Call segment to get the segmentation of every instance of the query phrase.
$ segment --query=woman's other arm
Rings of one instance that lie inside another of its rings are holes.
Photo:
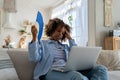
[[[70,49],[72,46],[77,46],[77,43],[76,45],[74,38],[73,40],[69,32],[67,30],[65,36],[68,38],[69,42]]]

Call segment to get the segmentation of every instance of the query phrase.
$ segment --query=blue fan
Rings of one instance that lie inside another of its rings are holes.
[[[43,28],[44,24],[42,15],[38,10],[36,21],[36,23],[37,21],[39,26],[37,27],[39,27],[38,36],[38,40],[39,42],[42,36],[43,30]]]

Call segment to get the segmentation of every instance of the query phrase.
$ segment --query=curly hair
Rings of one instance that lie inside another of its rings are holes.
[[[70,28],[71,30],[70,26],[64,23],[63,20],[62,20],[58,18],[53,18],[55,19],[50,19],[48,23],[48,24],[45,25],[45,32],[46,36],[51,37],[51,35],[55,32],[58,27],[62,27],[61,28],[65,27],[68,32],[71,32]],[[61,40],[62,41],[66,39],[66,38],[65,34]]]
[[[48,24],[45,25],[45,34],[49,37],[53,34],[58,27],[61,27],[62,28],[64,24],[64,23],[61,19],[57,18],[53,18],[55,19],[50,19],[48,23]]]

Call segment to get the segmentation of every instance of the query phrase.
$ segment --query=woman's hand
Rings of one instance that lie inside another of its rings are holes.
[[[65,35],[68,39],[72,39],[70,34],[66,29]]]
[[[37,28],[34,24],[31,28],[32,36],[33,37],[32,42],[36,41],[38,32]]]

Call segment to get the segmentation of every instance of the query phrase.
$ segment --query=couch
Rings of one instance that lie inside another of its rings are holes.
[[[0,80],[32,80],[34,68],[35,67],[35,63],[31,62],[28,61],[28,50],[26,49],[0,49],[0,62],[5,60],[9,60],[9,63],[6,65],[8,66],[8,64],[11,65],[13,66],[6,67],[3,68],[5,69],[2,69],[0,68]],[[119,77],[120,71],[119,72],[120,68],[120,60],[119,56],[120,58],[119,54],[120,56],[120,51],[106,50],[102,50],[101,53],[98,58],[97,63],[98,64],[102,64],[106,66],[108,68],[109,72],[109,80],[120,80],[120,75]],[[5,71],[7,72],[3,75],[2,76],[3,76],[5,77],[1,77],[1,75],[2,74],[3,74],[1,71],[5,72],[3,71],[6,69],[9,69]],[[13,73],[10,73],[10,69],[12,69],[11,72]],[[6,77],[6,75],[9,75],[9,77]]]

